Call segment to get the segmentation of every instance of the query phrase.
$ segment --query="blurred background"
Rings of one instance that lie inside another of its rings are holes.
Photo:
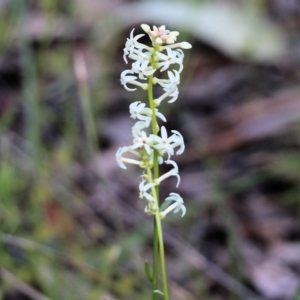
[[[120,73],[130,67],[123,62],[123,47],[132,28],[141,33],[140,24],[166,25],[168,29],[180,31],[179,41],[189,41],[194,48],[185,51],[185,66],[181,80],[179,99],[172,105],[162,105],[162,111],[168,119],[167,128],[179,130],[185,138],[186,151],[175,159],[179,167],[182,181],[177,191],[185,198],[187,213],[184,218],[173,214],[164,221],[168,273],[172,300],[199,300],[240,299],[263,300],[300,299],[300,87],[300,5],[298,0],[167,1],[91,0],[62,1],[58,0],[0,0],[0,299],[7,300],[91,299],[108,300],[150,299],[150,286],[144,273],[143,263],[146,258],[151,261],[152,243],[152,219],[144,214],[144,203],[138,197],[139,169],[133,167],[124,172],[115,163],[115,153],[119,146],[131,145],[131,127],[135,122],[129,118],[128,107],[132,101],[147,101],[142,90],[131,94],[120,85]],[[175,178],[163,184],[162,198],[175,190]]]

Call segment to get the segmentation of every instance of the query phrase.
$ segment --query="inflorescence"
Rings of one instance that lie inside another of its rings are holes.
[[[163,93],[157,98],[149,97],[149,108],[146,104],[139,101],[132,103],[129,107],[130,117],[137,120],[132,129],[133,141],[132,145],[119,148],[116,154],[116,160],[121,169],[126,169],[126,163],[135,164],[144,169],[141,181],[139,185],[139,197],[147,202],[145,210],[148,214],[155,214],[159,209],[155,189],[162,181],[172,176],[177,178],[177,188],[180,182],[180,177],[178,173],[178,166],[171,158],[174,154],[179,155],[184,152],[185,146],[182,135],[177,130],[172,130],[169,137],[165,126],[158,127],[157,118],[166,123],[166,117],[157,109],[163,100],[168,99],[168,103],[172,103],[177,100],[179,94],[178,85],[180,82],[180,74],[183,68],[183,62],[184,54],[181,49],[188,49],[192,47],[188,42],[175,43],[179,32],[166,30],[165,26],[158,27],[154,26],[152,31],[149,25],[144,24],[140,26],[148,35],[152,43],[152,47],[143,44],[138,41],[145,34],[139,34],[134,37],[134,29],[131,31],[130,36],[127,40],[125,45],[123,58],[127,64],[127,57],[134,61],[130,70],[126,70],[121,73],[121,83],[127,91],[134,91],[138,87],[149,91],[155,85],[161,86]],[[182,210],[182,217],[186,211],[183,200],[179,194],[175,193],[171,193],[164,201],[171,203],[163,212],[159,212],[162,219],[171,211],[177,212]],[[154,179],[152,168],[153,169],[155,159],[160,164],[166,164],[170,166],[172,170]],[[167,79],[160,74],[167,72]],[[149,133],[151,127],[153,132]],[[174,70],[173,66],[178,66]],[[126,157],[122,156],[127,153]]]

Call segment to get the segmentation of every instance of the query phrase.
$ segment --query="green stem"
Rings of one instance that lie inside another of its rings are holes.
[[[160,256],[161,268],[163,287],[164,299],[169,300],[168,287],[166,268],[163,237],[161,222],[161,219],[159,213],[160,202],[159,199],[159,187],[157,186],[152,189],[152,194],[155,199],[157,208],[155,215],[154,221],[153,242],[153,283],[152,287],[154,291],[158,289],[158,253]],[[152,112],[152,133],[157,136],[158,133],[157,120],[155,112],[155,108],[153,96],[153,75],[150,75],[148,82],[148,95],[149,105]],[[154,150],[153,175],[154,179],[159,178],[159,173],[158,152]],[[147,169],[148,174],[150,182],[153,182],[151,170]],[[154,59],[155,55],[155,51],[152,56],[151,63],[152,67],[155,67],[155,61]],[[152,297],[153,300],[158,300],[158,294],[153,292]]]
[[[166,267],[165,258],[164,248],[163,235],[161,223],[161,219],[160,217],[159,210],[157,210],[155,216],[156,221],[158,238],[159,244],[160,254],[161,270],[162,274],[163,288],[164,298],[165,300],[169,300],[168,284],[167,277]]]
[[[157,223],[155,218],[154,217],[153,236],[153,278],[152,289],[153,291],[158,289],[158,264],[159,244],[157,230]],[[153,134],[157,134],[156,123],[156,116],[154,112],[155,110],[154,106],[153,91],[153,76],[152,74],[149,78],[148,83],[148,95],[149,105],[151,109],[152,113],[152,130]],[[154,157],[154,178],[158,178],[158,162],[157,155],[155,152]],[[153,292],[152,297],[153,300],[157,300],[158,298],[158,294]],[[158,198],[158,188],[154,188],[157,198],[155,198],[159,203]]]
[[[158,238],[157,229],[156,220],[154,217],[153,222],[153,274],[152,289],[153,291],[158,289],[158,255],[159,251],[158,244]],[[158,294],[156,293],[152,293],[152,298],[153,300],[157,300],[158,298]]]
[[[168,285],[166,268],[165,255],[164,249],[163,234],[162,230],[160,214],[159,207],[159,201],[156,192],[156,188],[158,187],[152,187],[151,190],[153,196],[155,200],[156,207],[155,220],[156,230],[156,234],[154,235],[158,241],[160,258],[161,268],[163,287],[164,298],[165,300],[169,300]],[[147,174],[149,182],[153,182],[152,174],[150,168],[147,168]],[[153,268],[153,279],[154,277],[153,283],[156,279],[156,281],[155,289],[153,284],[153,291],[157,290],[157,276],[155,280],[155,274]],[[155,262],[154,266],[157,267],[158,263],[157,259],[158,255],[158,254],[153,253],[153,260],[155,256]],[[153,299],[157,299],[157,293],[153,293]],[[157,248],[153,250],[158,250],[156,245],[156,247]],[[157,274],[157,269],[156,272]]]

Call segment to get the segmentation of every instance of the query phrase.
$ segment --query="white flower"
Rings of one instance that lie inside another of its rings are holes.
[[[123,57],[125,62],[128,63],[126,58],[126,54],[127,55],[133,52],[134,49],[140,49],[144,48],[144,45],[138,42],[137,40],[143,36],[144,36],[144,34],[140,34],[135,36],[134,38],[133,34],[135,29],[132,29],[131,33],[130,34],[130,38],[127,38],[127,40],[125,44],[124,53]]]
[[[146,128],[148,128],[151,122],[151,119],[150,119],[146,121],[140,121],[136,122],[132,128],[132,132],[134,137],[138,135],[136,134]]]
[[[171,145],[172,139],[171,141],[168,137],[166,129],[163,125],[160,130],[161,136],[161,137],[154,135],[151,134],[152,139],[154,142],[154,143],[153,147],[157,150],[159,150],[163,155],[166,151],[168,154],[168,159],[170,159],[170,156],[174,154],[174,151],[172,146]]]
[[[148,60],[138,60],[132,64],[132,71],[138,74],[140,80],[145,80],[148,79],[144,76],[149,76],[153,74],[156,70],[151,67],[148,66],[149,62]]]
[[[178,71],[175,70],[171,71],[167,71],[169,79],[160,79],[155,77],[154,79],[154,83],[158,83],[160,85],[164,88],[169,89],[173,89],[173,87],[178,85],[180,82],[180,74]],[[173,73],[174,72],[174,75]]]
[[[131,76],[127,74],[133,74],[133,71],[131,70],[126,70],[121,73],[121,80],[120,78],[121,83],[124,87],[126,90],[131,91],[135,91],[136,89],[137,88],[131,89],[127,87],[128,82],[130,84],[136,85],[141,87],[142,89],[147,90],[148,86],[148,84],[146,83],[141,83],[138,81],[136,81],[137,77],[135,76]]]
[[[174,201],[166,210],[160,213],[161,218],[164,218],[167,214],[173,210],[174,210],[174,213],[176,213],[181,210],[182,212],[182,217],[185,215],[186,211],[186,207],[184,206],[184,202],[182,198],[179,194],[175,193],[170,193],[170,196],[165,199],[165,201]]]
[[[145,185],[146,180],[143,180],[139,185],[139,192],[140,190],[139,198],[144,199],[142,198],[146,198],[148,201],[155,202],[155,200],[153,196],[150,194],[146,192],[155,185],[153,184],[155,183],[148,183]]]
[[[178,71],[174,70],[173,71],[168,71],[168,73],[169,79],[160,79],[155,77],[153,82],[156,84],[157,83],[162,86],[165,93],[158,98],[154,100],[154,102],[156,106],[160,105],[161,101],[165,99],[167,97],[172,97],[170,98],[172,99],[167,102],[172,103],[176,101],[178,97],[179,93],[177,85],[180,83],[180,76]]]
[[[176,153],[177,154],[182,154],[185,148],[185,147],[182,135],[177,131],[175,130],[170,131],[174,134],[169,137],[168,137],[166,129],[163,125],[160,130],[161,132],[161,137],[160,137],[156,135],[151,135],[152,139],[154,142],[153,147],[158,150],[159,150],[161,154],[167,153],[168,155],[168,161],[170,158],[170,156],[174,154],[174,148],[178,146],[180,146],[180,147]]]
[[[177,164],[173,161],[172,160],[168,160],[164,162],[167,164],[169,164],[173,165],[173,169],[172,169],[168,172],[156,179],[154,179],[154,183],[157,185],[158,185],[164,180],[171,176],[176,176],[177,178],[177,182],[176,186],[177,188],[180,182],[180,177],[178,173],[178,168]]]
[[[168,103],[172,103],[176,101],[178,97],[179,93],[179,91],[176,85],[173,90],[171,89],[169,90],[163,89],[166,90],[166,94],[168,97],[172,97],[171,98],[168,102]]]
[[[130,152],[138,156],[139,156],[139,153],[137,152],[130,148],[132,147],[121,147],[117,150],[116,155],[116,160],[120,168],[124,169],[128,169],[127,168],[124,163],[124,162],[139,165],[141,165],[141,161],[136,160],[134,159],[126,158],[122,157],[123,154],[129,152]]]
[[[168,97],[172,97],[171,100],[168,101],[168,103],[172,103],[176,101],[178,97],[179,93],[178,89],[176,85],[175,85],[171,88],[164,88],[165,93],[158,98],[153,100],[155,101],[154,102],[155,106],[159,106],[162,101],[163,100]]]
[[[159,52],[157,52],[157,57],[159,58],[159,62],[157,63],[157,67],[162,69],[160,69],[161,72],[164,71],[169,68],[171,64],[173,64],[177,63],[179,66],[179,73],[182,71],[183,67],[183,59],[184,55],[182,50],[178,49],[173,51],[169,48],[167,48],[166,51],[167,51],[167,55]]]
[[[135,103],[130,104],[129,109],[131,115],[129,116],[134,119],[138,119],[144,121],[151,121],[151,109],[146,107],[146,104],[139,101],[133,102]]]
[[[123,153],[127,152],[126,151],[126,148],[128,147],[121,147],[117,150],[116,155],[116,160],[120,168],[124,169],[128,169],[127,168],[124,163],[123,164],[122,157]]]
[[[179,148],[176,153],[178,155],[182,154],[184,152],[185,148],[185,146],[184,141],[182,136],[179,132],[175,130],[171,130],[171,131],[173,134],[170,138],[172,141],[172,147],[174,148],[179,146]]]
[[[133,49],[131,53],[129,53],[128,57],[133,60],[137,60],[136,61],[140,60],[145,61],[145,60],[148,61],[151,59],[151,53],[149,52],[144,52],[141,50],[137,49]]]
[[[139,131],[141,132],[136,132],[136,135],[133,142],[134,143],[131,147],[131,149],[144,148],[149,155],[151,154],[151,151],[152,139],[150,136],[148,137],[145,131]]]
[[[156,117],[160,118],[162,121],[166,122],[167,121],[165,117],[162,113],[159,112],[157,108],[155,108],[155,113]]]
[[[140,120],[143,122],[139,122],[135,123],[134,128],[139,128],[141,131],[141,129],[149,127],[149,126],[151,122],[152,110],[149,108],[145,106],[147,105],[139,101],[137,101],[129,105],[130,116],[131,118]],[[159,112],[157,108],[155,108],[155,113],[156,117],[161,119],[162,121],[166,122],[166,118],[163,114]]]

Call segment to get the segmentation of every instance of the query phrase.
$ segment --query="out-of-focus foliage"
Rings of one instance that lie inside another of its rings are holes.
[[[190,1],[186,2],[180,1],[170,4],[170,1],[145,1],[127,5],[122,7],[116,11],[117,16],[121,17],[124,23],[128,26],[146,21],[155,24],[167,24],[175,28],[182,28],[187,32],[215,47],[219,49],[228,55],[244,60],[244,59],[259,62],[274,62],[284,57],[287,53],[287,42],[283,31],[274,23],[269,20],[264,14],[262,10],[257,7],[250,1],[237,4],[229,1],[203,1],[199,3],[195,1]],[[132,17],[128,20],[127,16],[131,13]]]

